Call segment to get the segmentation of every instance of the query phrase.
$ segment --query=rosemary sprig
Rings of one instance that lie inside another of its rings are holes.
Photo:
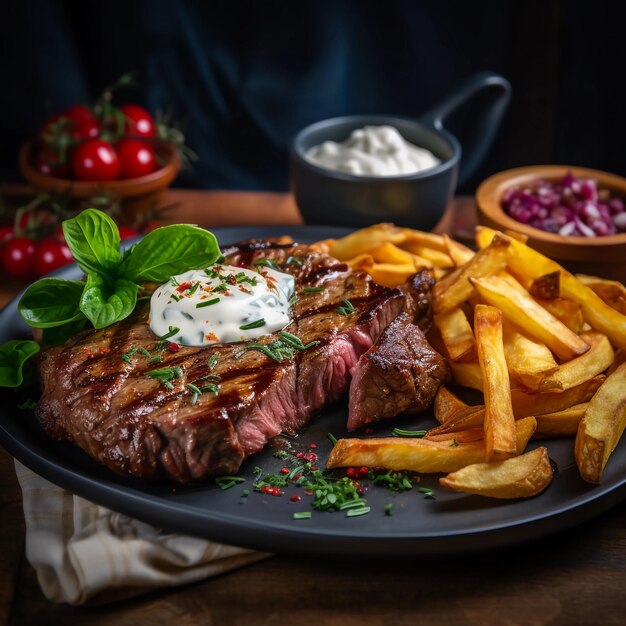
[[[168,332],[163,335],[159,337],[159,340],[165,340],[170,338],[177,334],[180,330],[180,328],[172,326],[169,326],[169,328]]]
[[[266,320],[265,322],[264,318],[259,318],[261,319],[239,326],[240,330],[246,330],[258,328],[263,326],[266,325]]]
[[[219,302],[221,298],[217,297],[219,298],[208,299],[210,300],[205,300],[201,302],[196,304],[196,308],[202,308],[213,305]]]
[[[423,437],[427,434],[427,430],[406,430],[398,428],[394,428],[392,431],[392,435],[399,437],[405,437],[407,438],[411,437],[415,437],[419,438]]]

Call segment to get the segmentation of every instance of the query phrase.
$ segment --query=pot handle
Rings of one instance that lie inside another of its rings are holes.
[[[511,92],[511,85],[505,78],[497,74],[489,72],[480,72],[470,77],[442,101],[420,117],[420,121],[433,127],[437,130],[442,130],[448,117],[453,114],[478,94],[485,92],[488,97],[487,104],[476,120],[474,138],[472,142],[463,149],[459,174],[459,185],[464,184],[476,170],[484,158],[495,136],[510,100]]]

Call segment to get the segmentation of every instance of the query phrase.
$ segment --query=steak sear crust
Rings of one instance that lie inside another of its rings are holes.
[[[419,326],[413,323],[408,313],[402,313],[383,331],[374,345],[363,354],[353,372],[349,398],[348,430],[352,431],[369,423],[403,414],[419,413],[430,407],[440,386],[450,378],[448,363],[429,344]]]
[[[128,319],[104,329],[83,331],[63,345],[44,350],[39,368],[43,392],[37,410],[38,419],[49,436],[73,442],[115,472],[151,481],[163,477],[183,483],[236,472],[245,457],[260,450],[277,433],[296,434],[313,415],[342,395],[350,381],[350,372],[388,324],[402,311],[406,303],[402,290],[380,287],[363,272],[352,272],[348,266],[305,245],[278,243],[264,240],[243,242],[225,249],[226,263],[250,268],[258,257],[273,260],[281,270],[295,275],[298,298],[293,306],[293,321],[285,330],[299,337],[304,344],[319,342],[307,350],[296,352],[293,359],[279,362],[250,347],[254,343],[267,345],[279,339],[276,333],[251,342],[170,349],[166,341],[160,341],[149,328],[149,303],[141,303]],[[180,377],[170,380],[171,388],[146,374],[151,370],[180,367]],[[337,310],[347,298],[356,310],[347,316]],[[215,385],[215,391],[206,390],[196,396],[187,386],[189,382],[199,388]],[[303,292],[307,287],[325,287],[321,292]],[[162,359],[152,363],[144,351]]]

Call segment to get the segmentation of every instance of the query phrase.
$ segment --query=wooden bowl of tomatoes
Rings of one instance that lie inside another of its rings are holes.
[[[22,174],[34,189],[42,193],[65,194],[73,198],[88,199],[104,192],[121,200],[123,207],[123,220],[130,225],[136,225],[140,218],[158,205],[164,192],[176,177],[180,169],[179,146],[167,139],[167,129],[158,127],[154,119],[145,109],[134,104],[127,104],[117,108],[110,105],[91,108],[81,105],[74,105],[64,112],[49,119],[44,123],[37,137],[23,144],[20,150],[19,161]]]

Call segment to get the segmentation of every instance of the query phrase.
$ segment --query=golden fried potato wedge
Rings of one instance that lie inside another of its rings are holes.
[[[443,234],[447,253],[453,261],[456,267],[459,267],[470,261],[476,254],[471,249],[456,241],[446,234]]]
[[[614,359],[614,351],[608,338],[600,333],[593,332],[581,335],[581,338],[591,347],[586,353],[561,365],[554,371],[546,376],[539,385],[539,391],[558,390],[566,390],[581,384],[606,370],[612,363]]]
[[[576,334],[581,334],[584,330],[585,324],[581,306],[575,302],[561,298],[546,299],[534,298],[539,304],[555,317],[561,321],[566,327]],[[587,330],[591,330],[590,326]]]
[[[485,403],[485,418],[484,422],[485,436],[486,459],[489,460],[495,455],[499,456],[513,453],[515,449],[515,420],[512,409],[510,383],[503,347],[502,313],[499,309],[486,305],[478,305],[475,310],[474,326],[479,362],[483,380]]]
[[[469,428],[464,430],[452,433],[445,433],[439,434],[433,433],[428,435],[426,439],[433,441],[455,441],[458,443],[467,443],[477,441],[484,441],[484,429],[481,425],[480,427]]]
[[[588,482],[596,484],[600,482],[604,469],[611,454],[617,445],[626,426],[626,364],[622,364],[609,376],[591,400],[584,416],[580,423],[575,442],[575,457],[582,478]]]
[[[575,387],[562,391],[535,393],[527,392],[520,389],[512,389],[511,396],[514,413],[517,419],[529,415],[535,416],[560,411],[590,400],[607,378],[603,375],[598,375]]]
[[[483,440],[461,443],[453,438],[442,441],[433,441],[425,439],[381,438],[355,439],[340,439],[334,447],[327,462],[327,468],[359,466],[426,473],[453,472],[467,465],[480,462],[485,459],[485,444]],[[512,454],[521,454],[525,448],[536,427],[536,420],[532,416],[516,422],[516,448]]]
[[[587,351],[589,347],[580,337],[571,331],[560,321],[539,305],[535,301],[520,285],[519,289],[512,287],[509,281],[495,276],[479,278],[471,278],[470,281],[483,299],[493,306],[501,310],[507,319],[523,328],[527,334],[546,344],[557,356],[564,360],[568,360]]]
[[[476,428],[480,428],[484,431],[485,405],[478,405],[476,406],[470,406],[454,415],[448,420],[429,430],[425,436],[426,439],[449,437],[455,436],[459,433],[468,430],[472,430]]]
[[[514,230],[506,229],[504,232],[505,235],[518,241],[525,244],[528,240],[528,236],[524,234]]]
[[[469,298],[475,291],[469,279],[492,275],[505,267],[507,260],[506,252],[509,245],[510,239],[500,235],[494,238],[489,246],[472,257],[470,261],[455,270],[436,283],[433,289],[433,307],[436,314],[444,313],[458,306]]]
[[[372,266],[367,268],[366,270],[374,281],[383,286],[391,288],[397,287],[405,283],[407,279],[418,270],[413,264],[401,265],[397,265],[389,263],[374,263]]]
[[[537,278],[533,280],[530,286],[529,291],[533,297],[549,300],[560,297],[560,271],[555,271]]]
[[[389,223],[380,223],[357,231],[337,240],[330,244],[330,253],[339,260],[345,261],[367,252],[376,247],[387,242],[396,244],[405,241],[407,235],[400,229]]]
[[[552,272],[561,271],[561,297],[578,303],[582,308],[584,318],[593,328],[607,335],[615,346],[626,348],[626,315],[612,308],[607,304],[588,286],[584,284],[554,261],[516,240],[512,240],[507,252],[507,266],[517,275],[527,276],[533,279]],[[478,247],[482,249],[487,248],[498,231],[484,227],[477,227],[476,234],[476,242]]]
[[[466,362],[471,362],[476,360],[477,354],[475,337],[469,322],[463,310],[457,307],[445,313],[434,316],[434,323],[438,327],[450,358],[455,361]]]
[[[621,364],[626,362],[626,349],[619,348],[615,353],[614,361],[608,369],[607,371],[607,375],[612,374]]]
[[[538,390],[539,386],[546,376],[557,370],[558,366],[551,352],[546,345],[527,336],[515,325],[505,320],[503,328],[504,351],[508,369],[511,377],[514,381],[531,390]]]
[[[433,266],[445,269],[454,267],[455,265],[453,261],[447,253],[439,250],[415,243],[408,240],[403,243],[403,249],[420,258],[426,259]]]
[[[446,252],[445,242],[443,236],[435,233],[405,228],[398,228],[395,229],[403,234],[405,238],[402,243],[402,247],[410,245],[416,245],[425,247],[442,252]]]
[[[402,265],[409,265],[413,264],[413,255],[407,251],[403,250],[394,244],[389,242],[386,242],[368,251],[377,263],[388,263]]]
[[[535,416],[537,421],[537,428],[533,436],[534,438],[573,437],[576,435],[579,425],[588,407],[588,403],[585,402],[557,412],[550,413]]]
[[[620,282],[582,274],[576,274],[576,278],[589,287],[607,304],[612,308],[623,314],[626,314],[626,287]]]
[[[364,253],[344,261],[354,270],[359,270],[368,271],[375,263],[374,258],[370,254]]]
[[[483,383],[483,379],[481,369],[478,361],[470,363],[462,363],[449,360],[448,362],[452,372],[453,380],[459,385],[475,389],[482,392],[484,388]]]
[[[434,400],[433,408],[435,419],[441,423],[446,422],[470,407],[453,393],[446,386],[440,386]]]
[[[539,447],[520,456],[490,463],[481,463],[467,466],[440,479],[440,485],[454,491],[503,499],[512,499],[530,497],[540,494],[550,483],[553,476],[553,472],[546,447]]]

